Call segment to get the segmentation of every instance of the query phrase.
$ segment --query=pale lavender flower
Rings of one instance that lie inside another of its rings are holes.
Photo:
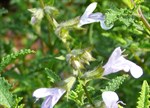
[[[138,78],[142,76],[143,72],[142,68],[134,63],[124,58],[122,54],[123,51],[121,51],[120,47],[117,47],[113,52],[110,57],[107,63],[103,66],[104,70],[104,71],[103,75],[107,75],[113,73],[115,73],[122,70],[126,72],[129,72],[129,70],[131,74],[134,78]]]
[[[90,4],[86,9],[82,16],[81,15],[80,21],[78,25],[80,28],[83,24],[84,25],[96,22],[100,22],[101,27],[105,30],[111,29],[113,26],[112,24],[110,27],[107,27],[105,24],[105,17],[102,13],[98,12],[94,13],[93,12],[95,9],[97,5],[97,4],[98,3],[94,2]]]
[[[111,91],[106,91],[102,93],[102,98],[105,104],[106,108],[118,108],[118,103],[121,103],[125,105],[122,101],[119,101],[119,97],[118,96],[115,92]]]
[[[42,104],[41,107],[42,108],[53,108],[54,106],[65,92],[66,92],[66,90],[59,88],[40,88],[38,89],[33,92],[33,96],[37,98],[35,99],[38,100],[40,98],[45,98],[45,99]]]

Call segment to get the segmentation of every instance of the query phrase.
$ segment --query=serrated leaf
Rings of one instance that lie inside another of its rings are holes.
[[[146,80],[144,80],[143,83],[142,88],[140,93],[140,97],[138,99],[137,105],[138,104],[136,108],[149,108],[150,106],[150,88]]]
[[[119,76],[109,81],[106,87],[104,88],[106,89],[101,89],[102,92],[107,91],[114,91],[118,89],[119,89],[119,87],[128,77],[128,75],[121,75],[123,76]]]
[[[24,98],[21,97],[17,97],[19,98],[16,98],[16,103],[15,108],[23,108],[24,106],[24,104],[19,105],[20,101]]]
[[[9,90],[11,87],[9,83],[3,78],[0,77],[0,105],[2,105],[6,107],[7,108],[12,108],[14,106],[15,102],[15,100],[14,102],[15,98]]]
[[[50,82],[55,83],[53,82],[57,82],[61,80],[59,76],[54,72],[51,70],[47,68],[45,68],[45,71],[48,76],[48,77],[50,80]]]
[[[28,49],[24,49],[19,51],[18,52],[9,54],[3,57],[0,63],[0,72],[9,64],[14,60],[18,58],[19,57],[24,56],[28,54],[35,53],[35,51]]]

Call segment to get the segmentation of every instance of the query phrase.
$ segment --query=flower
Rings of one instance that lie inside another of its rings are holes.
[[[121,55],[123,51],[121,51],[120,47],[117,47],[113,52],[110,57],[107,63],[103,66],[104,70],[104,71],[103,75],[107,75],[111,73],[115,73],[119,71],[124,70],[125,72],[129,72],[129,70],[131,74],[134,78],[138,78],[142,76],[143,72],[142,68],[134,63],[124,58],[123,55]]]
[[[66,90],[59,88],[40,88],[38,89],[33,92],[33,96],[36,97],[37,101],[39,98],[44,98],[45,97],[46,98],[43,103],[42,102],[41,108],[53,108],[56,103],[57,103],[60,98],[66,91]]]
[[[92,3],[88,6],[83,14],[80,19],[80,21],[78,25],[80,27],[83,25],[92,23],[96,22],[100,22],[101,27],[105,30],[111,29],[113,26],[112,24],[110,27],[107,27],[105,24],[105,17],[102,13],[98,12],[96,13],[92,13],[95,9],[97,5],[97,4],[98,3],[94,2]]]
[[[119,99],[118,95],[114,92],[112,91],[106,91],[102,93],[102,98],[106,106],[106,108],[118,108],[118,103],[121,103],[119,102],[124,103],[122,101],[118,101]]]

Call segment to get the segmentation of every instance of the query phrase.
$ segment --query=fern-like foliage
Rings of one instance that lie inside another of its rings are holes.
[[[144,80],[143,83],[142,88],[140,94],[140,98],[139,96],[138,101],[137,104],[138,104],[136,108],[150,108],[150,88],[146,80]]]
[[[84,103],[85,97],[86,99],[85,95],[82,85],[83,84],[78,84],[75,90],[71,90],[68,97],[69,99],[74,101],[75,102],[80,106],[82,106]]]
[[[109,81],[107,86],[103,89],[101,89],[102,92],[107,91],[114,91],[118,89],[119,89],[119,87],[128,77],[128,75],[124,74],[126,75],[119,76]]]
[[[16,98],[16,103],[14,104],[17,104],[13,107],[16,108],[24,108],[24,104],[19,105],[20,101],[24,98],[20,97],[17,97],[19,98]]]
[[[15,104],[15,96],[13,96],[13,94],[8,90],[12,87],[11,86],[4,78],[0,77],[0,105],[4,106],[4,108],[6,107],[7,108],[12,108]]]
[[[54,72],[51,70],[47,68],[45,68],[45,71],[50,81],[50,82],[54,83],[55,82],[61,81],[60,77]]]
[[[35,53],[35,51],[28,49],[24,49],[19,51],[18,52],[9,54],[3,57],[0,63],[0,72],[9,64],[14,60],[19,57],[24,56],[28,54]]]

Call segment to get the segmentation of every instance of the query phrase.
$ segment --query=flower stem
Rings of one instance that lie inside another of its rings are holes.
[[[82,85],[82,86],[87,97],[89,101],[89,103],[94,107],[92,108],[96,108],[95,107],[94,103],[93,103],[91,98],[89,94],[85,85]]]
[[[139,16],[141,19],[143,23],[149,31],[150,29],[150,25],[144,16],[141,10],[140,6],[139,6],[137,11],[138,11]]]
[[[148,30],[150,30],[150,25],[144,16],[141,10],[140,5],[137,9],[137,11],[139,15],[139,16],[141,19],[141,20]],[[135,7],[136,5],[134,2],[134,0],[130,0],[133,6]]]

